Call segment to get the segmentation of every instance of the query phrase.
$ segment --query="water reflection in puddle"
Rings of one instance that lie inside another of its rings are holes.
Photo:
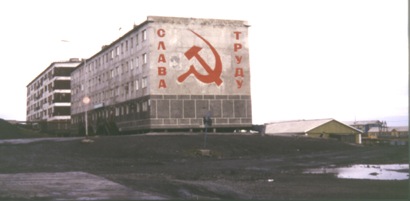
[[[325,167],[314,169],[309,169],[303,172],[309,174],[335,174],[338,178],[347,179],[360,179],[383,180],[405,180],[409,179],[409,164],[397,164],[377,165],[373,165],[357,164],[359,165],[354,165],[347,167]]]

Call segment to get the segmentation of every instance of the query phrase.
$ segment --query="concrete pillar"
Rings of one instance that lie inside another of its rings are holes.
[[[362,141],[361,134],[356,134],[355,137],[356,135],[356,140],[355,140],[357,144],[362,144]]]

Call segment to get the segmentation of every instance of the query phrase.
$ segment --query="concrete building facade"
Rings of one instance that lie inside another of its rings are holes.
[[[216,131],[229,131],[235,129],[242,129],[251,128],[252,122],[248,38],[248,26],[246,21],[164,17],[149,16],[146,21],[136,26],[127,33],[109,45],[103,47],[101,51],[82,62],[72,74],[72,103],[71,108],[73,132],[81,132],[85,129],[86,117],[89,131],[97,133],[148,131],[194,131],[203,129],[203,116],[209,116],[212,120],[212,128]],[[84,97],[88,97],[90,102],[84,102]]]
[[[70,133],[70,123],[71,115],[70,117],[71,101],[71,72],[80,64],[80,60],[74,58],[67,61],[54,62],[27,85],[26,121],[30,123],[37,123],[41,125],[41,130],[52,133]]]

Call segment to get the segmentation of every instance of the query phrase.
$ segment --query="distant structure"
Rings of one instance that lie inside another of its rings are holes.
[[[265,124],[265,133],[263,133],[267,135],[288,136],[301,136],[320,138],[335,139],[344,142],[362,144],[361,137],[362,131],[338,121],[333,119],[313,119],[311,120],[302,120],[286,121],[274,122]]]
[[[131,133],[153,131],[183,131],[194,132],[204,129],[203,117],[210,113],[213,131],[232,131],[238,129],[250,129],[252,125],[248,39],[248,26],[246,21],[165,17],[149,16],[146,21],[138,25],[109,45],[104,46],[101,50],[91,57],[83,61],[72,73],[72,83],[71,112],[73,133],[83,134],[87,123],[89,132],[100,134]]]
[[[353,127],[354,127],[363,131],[363,137],[367,138],[369,136],[368,134],[370,130],[373,132],[376,130],[378,131],[380,135],[386,134],[388,131],[387,124],[385,121],[375,120],[369,120],[365,121],[359,121],[347,122],[345,123]]]
[[[42,72],[27,85],[27,96],[26,119],[27,123],[35,123],[40,125],[42,130],[50,133],[61,134],[67,134],[70,132],[70,128],[71,89],[71,73],[80,63],[80,59],[74,58],[65,61],[54,62]]]
[[[408,137],[409,135],[408,130],[408,126],[392,127],[387,125],[386,121],[374,120],[365,120],[363,121],[344,122],[347,124],[363,131],[363,136],[362,138],[363,144],[380,144],[384,145],[388,144],[393,145],[408,145]]]
[[[401,126],[397,127],[387,127],[386,130],[388,132],[380,132],[380,130],[376,127],[371,128],[368,132],[368,135],[364,142],[368,144],[376,144],[374,143],[380,144],[401,145],[406,145],[408,144],[409,134],[408,126]]]

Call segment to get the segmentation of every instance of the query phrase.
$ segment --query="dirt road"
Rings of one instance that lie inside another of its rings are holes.
[[[130,136],[92,137],[93,143],[82,143],[80,139],[35,141],[21,144],[5,143],[0,144],[0,199],[68,199],[72,200],[91,199],[111,200],[162,199],[261,199],[278,200],[301,199],[409,199],[409,180],[373,180],[339,179],[332,174],[304,174],[305,169],[327,166],[342,166],[352,164],[389,164],[408,163],[408,146],[367,146],[353,145],[322,139],[277,137],[250,135],[208,135],[206,148],[210,150],[210,156],[202,156],[199,150],[203,148],[203,135],[140,135]],[[22,182],[15,182],[11,185],[10,178],[16,178],[16,174]],[[91,180],[76,179],[73,175],[86,178]],[[52,180],[41,179],[41,175],[45,178],[56,178]],[[82,190],[78,191],[78,185]]]

